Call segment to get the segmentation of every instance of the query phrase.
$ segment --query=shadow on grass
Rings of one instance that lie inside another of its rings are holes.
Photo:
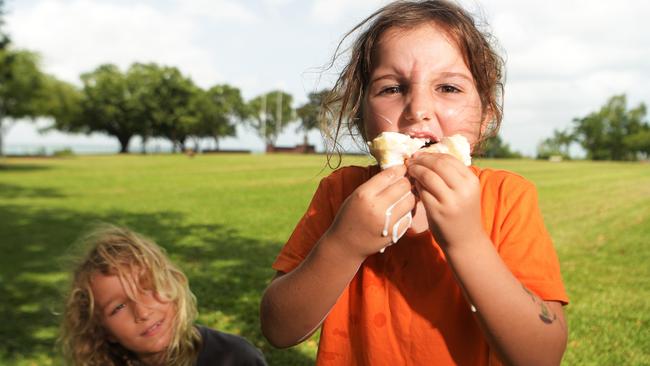
[[[61,194],[58,190],[50,188],[38,188],[34,187],[26,188],[22,186],[0,183],[0,198],[8,199],[17,198],[64,198],[65,196]]]
[[[70,210],[32,209],[16,205],[0,205],[0,249],[3,254],[0,258],[0,319],[4,319],[0,326],[0,361],[14,363],[21,359],[52,355],[55,365],[60,361],[55,343],[63,294],[67,285],[67,269],[61,267],[72,243],[95,223],[109,223],[126,226],[151,238],[165,248],[170,256],[188,275],[192,289],[198,299],[202,323],[211,327],[239,333],[261,349],[270,365],[308,365],[314,362],[296,349],[274,350],[263,338],[259,330],[258,306],[261,293],[274,272],[270,267],[280,244],[260,241],[242,236],[235,231],[219,225],[184,225],[182,213],[162,212],[150,214],[138,214],[116,211],[103,214],[86,214]],[[219,324],[219,319],[227,324]]]
[[[46,165],[30,164],[8,164],[0,162],[0,173],[5,172],[13,172],[11,173],[20,172],[26,172],[46,170],[52,169],[52,167]]]

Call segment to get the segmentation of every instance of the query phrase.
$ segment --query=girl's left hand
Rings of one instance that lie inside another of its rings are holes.
[[[438,243],[443,249],[457,248],[470,245],[485,235],[482,227],[480,199],[480,185],[478,179],[473,172],[452,156],[446,154],[430,153],[416,153],[407,163],[409,175],[414,179],[417,191],[426,211],[430,230]]]

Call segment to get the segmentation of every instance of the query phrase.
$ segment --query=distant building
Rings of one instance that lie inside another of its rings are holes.
[[[308,145],[303,144],[292,147],[283,147],[266,144],[266,153],[296,153],[311,154],[315,153],[315,145]]]

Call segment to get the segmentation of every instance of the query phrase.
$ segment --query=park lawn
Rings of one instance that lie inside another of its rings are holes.
[[[55,345],[62,292],[66,283],[65,261],[77,236],[100,221],[127,226],[148,236],[166,248],[173,260],[186,272],[199,301],[200,323],[245,336],[263,351],[271,365],[312,365],[318,338],[288,350],[273,350],[259,333],[258,306],[261,293],[274,273],[270,265],[308,204],[320,178],[328,173],[323,155],[245,155],[225,154],[213,155],[92,156],[64,158],[15,158],[0,160],[0,318],[0,365],[36,365],[61,364]],[[618,364],[650,365],[650,165],[641,163],[543,162],[524,160],[480,160],[478,166],[511,169],[536,183],[547,227],[554,238],[571,303],[566,309],[571,336],[563,365]],[[364,157],[345,157],[343,164],[370,162]]]

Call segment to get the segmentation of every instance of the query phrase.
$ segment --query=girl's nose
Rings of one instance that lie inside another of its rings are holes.
[[[431,122],[435,118],[435,108],[433,98],[428,88],[418,85],[411,88],[405,115],[408,122],[413,123]]]
[[[145,304],[141,303],[143,302],[138,302],[134,301],[132,307],[134,315],[136,321],[147,321],[153,312],[153,309]]]

